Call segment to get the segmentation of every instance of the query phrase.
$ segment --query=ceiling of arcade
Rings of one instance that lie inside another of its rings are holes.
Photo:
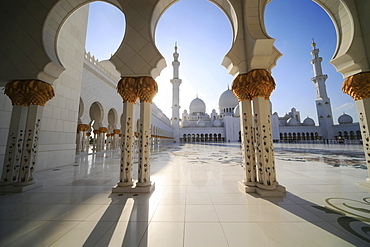
[[[10,80],[19,79],[39,79],[52,84],[64,70],[56,50],[56,42],[61,26],[68,16],[80,7],[93,0],[30,0],[28,1],[1,1],[0,6],[0,34],[2,38],[0,42],[0,87]],[[127,28],[123,42],[111,59],[122,76],[151,76],[155,78],[166,65],[165,61],[155,45],[154,40],[155,28],[161,16],[167,8],[178,0],[103,0],[114,5],[123,11],[125,15]],[[272,0],[210,0],[223,10],[231,22],[234,34],[233,45],[229,52],[225,57],[223,64],[231,74],[244,73],[257,68],[272,70],[281,54],[274,46],[274,40],[267,35],[264,25],[264,14],[265,6]],[[366,7],[369,6],[369,1],[363,0],[358,1],[348,0],[339,1],[335,0],[313,0],[325,9],[332,19],[336,28],[338,38],[337,49],[331,63],[345,76],[363,71],[369,70],[369,57],[370,49],[366,50],[364,40],[370,40],[370,25],[361,25],[360,21],[366,21]]]

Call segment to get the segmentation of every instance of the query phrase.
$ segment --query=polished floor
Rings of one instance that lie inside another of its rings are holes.
[[[92,155],[82,155],[76,159],[76,164],[36,173],[37,180],[44,182],[42,187],[19,194],[0,194],[0,246],[141,246],[171,246],[201,247],[232,246],[241,247],[250,246],[370,246],[370,190],[361,187],[356,183],[368,177],[361,145],[275,144],[276,156],[277,176],[279,183],[285,186],[287,190],[286,196],[279,198],[262,198],[255,194],[246,194],[238,191],[237,182],[243,178],[240,143],[209,143],[207,144],[186,144],[178,146],[154,146],[152,150],[152,173],[151,180],[155,182],[155,190],[150,194],[112,194],[111,189],[117,182],[119,174],[119,151],[107,151]]]

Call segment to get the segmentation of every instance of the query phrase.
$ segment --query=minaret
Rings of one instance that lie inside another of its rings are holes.
[[[310,80],[315,84],[316,90],[316,105],[318,118],[322,133],[322,139],[334,139],[333,123],[333,119],[330,101],[326,91],[326,87],[325,82],[328,77],[327,75],[323,75],[321,65],[322,57],[319,57],[318,52],[319,54],[319,49],[316,49],[316,45],[312,39],[312,45],[313,49],[311,52],[312,57],[311,64],[313,65],[314,73],[314,77]]]
[[[173,132],[174,142],[180,143],[179,142],[179,120],[180,122],[179,116],[179,112],[180,108],[179,103],[179,87],[182,81],[179,77],[179,69],[180,63],[178,60],[179,54],[177,51],[178,47],[177,46],[177,41],[174,48],[175,52],[173,53],[174,61],[172,62],[173,68],[173,77],[174,78],[169,81],[173,84],[173,89],[172,110],[172,114],[171,123],[173,127]]]

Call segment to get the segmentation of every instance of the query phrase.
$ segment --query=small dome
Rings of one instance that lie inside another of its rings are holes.
[[[237,104],[238,106],[238,101],[236,97],[232,92],[232,91],[228,89],[222,93],[219,99],[219,108],[220,110],[226,108],[234,108]]]
[[[182,127],[189,127],[190,124],[189,123],[186,119],[182,121]]]
[[[190,113],[197,113],[195,112],[205,113],[206,109],[206,105],[205,105],[204,101],[197,97],[198,98],[196,98],[191,102],[189,107],[190,111]]]
[[[313,119],[308,117],[303,121],[303,125],[308,126],[315,126],[315,123]]]
[[[353,118],[351,116],[344,113],[338,118],[338,123],[341,124],[349,124],[353,123]]]
[[[204,120],[200,119],[197,121],[197,126],[200,127],[204,127],[206,123],[205,122]]]
[[[222,123],[220,119],[216,119],[213,123],[213,126],[216,127],[221,127],[222,125]]]
[[[286,124],[291,126],[292,125],[298,125],[298,121],[294,118],[289,118],[286,123]]]
[[[234,117],[240,117],[240,115],[239,104],[235,107],[234,112]]]

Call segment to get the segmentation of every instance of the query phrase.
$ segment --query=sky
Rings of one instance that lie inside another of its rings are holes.
[[[267,5],[265,13],[265,24],[268,35],[276,40],[274,45],[283,55],[277,62],[277,66],[271,71],[277,85],[270,98],[272,102],[272,111],[282,116],[294,107],[300,112],[302,121],[308,116],[313,118],[318,125],[315,103],[316,96],[315,87],[311,80],[313,76],[313,69],[310,63],[312,57],[310,54],[313,37],[322,58],[323,73],[329,75],[326,83],[328,95],[331,100],[332,109],[335,123],[340,115],[344,112],[352,116],[354,121],[358,121],[355,104],[352,98],[341,91],[341,86],[344,80],[342,76],[329,62],[334,53],[337,41],[334,26],[327,13],[319,6],[310,0],[273,0]],[[153,101],[170,119],[172,99],[169,95],[172,90],[171,80],[173,75],[172,62],[175,42],[179,43],[178,47],[180,66],[180,77],[182,81],[180,88],[180,116],[183,110],[188,109],[190,102],[198,95],[206,104],[206,110],[208,114],[214,109],[218,110],[218,104],[219,96],[232,84],[233,78],[221,64],[222,60],[232,46],[232,31],[230,22],[224,13],[214,4],[206,0],[181,0],[167,9],[158,22],[155,34],[155,44],[166,60],[167,66],[156,79],[159,90]],[[101,2],[93,2],[90,7],[86,45],[86,50],[101,61],[107,59],[116,52],[124,36],[125,24],[124,16],[121,11],[109,4]]]

